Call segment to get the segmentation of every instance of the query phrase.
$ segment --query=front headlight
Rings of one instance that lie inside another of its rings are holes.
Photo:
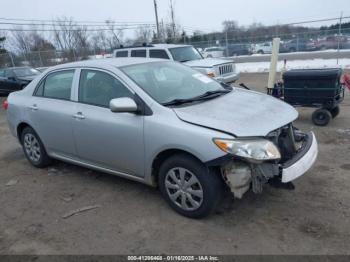
[[[207,68],[209,69],[206,69],[207,76],[214,78],[216,75],[215,70],[211,68]]]
[[[252,160],[259,161],[280,159],[281,157],[280,153],[276,146],[271,142],[267,140],[263,139],[239,139],[235,140],[221,139],[213,139],[214,143],[222,150],[227,153],[244,158],[248,160]]]

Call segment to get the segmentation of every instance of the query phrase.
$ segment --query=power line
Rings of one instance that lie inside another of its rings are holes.
[[[15,31],[24,32],[48,32],[67,31],[59,28],[55,29],[30,29],[12,28],[0,28],[0,31],[12,31],[17,32]],[[71,28],[73,29],[69,29],[69,31],[88,31],[92,32],[105,31],[114,31],[110,28],[101,28],[89,29],[75,28]],[[134,27],[126,27],[114,28],[114,30],[133,30],[138,28],[140,27],[136,26]],[[152,29],[153,29],[157,26],[153,25],[149,27]]]
[[[110,21],[114,23],[115,24],[144,24],[153,23],[149,21],[115,21],[108,19],[107,19],[104,21],[96,21],[86,20],[84,21],[80,20],[76,20],[76,21],[71,19],[66,21],[73,21],[77,23],[90,24],[88,23],[97,24],[104,24],[107,22],[105,21]],[[8,18],[0,17],[0,20],[9,21],[13,21],[32,22],[61,22],[65,21],[61,19],[50,19],[52,20],[46,19],[32,19],[12,18]],[[71,18],[66,18],[69,19]]]
[[[114,24],[113,22],[109,23],[101,24],[78,24],[73,21],[60,22],[54,23],[27,23],[7,22],[1,22],[0,20],[0,25],[8,25],[27,26],[61,26],[59,25],[67,26],[84,26],[105,27],[111,25],[116,26],[114,25],[121,26],[140,26],[155,25],[151,23],[145,24],[147,23],[133,24]]]

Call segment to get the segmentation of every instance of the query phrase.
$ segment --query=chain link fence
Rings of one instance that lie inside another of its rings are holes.
[[[350,28],[345,28],[340,30],[336,29],[330,30],[310,30],[306,32],[279,34],[277,29],[275,34],[271,35],[258,34],[251,36],[236,36],[230,32],[226,33],[221,33],[197,35],[195,37],[180,39],[168,40],[167,43],[188,44],[195,46],[206,56],[223,56],[234,56],[270,53],[272,48],[271,44],[273,37],[280,37],[281,41],[280,52],[310,52],[324,50],[350,49]],[[23,66],[31,66],[36,68],[47,67],[68,62],[92,59],[107,58],[112,56],[113,50],[105,50],[90,48],[86,48],[78,50],[59,51],[55,50],[30,52],[18,54],[10,53],[0,53],[0,67]]]

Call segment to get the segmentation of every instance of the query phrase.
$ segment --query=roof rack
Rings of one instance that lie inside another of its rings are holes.
[[[154,45],[145,43],[142,43],[142,45],[137,45],[127,46],[121,45],[115,49],[122,49],[131,48],[146,47],[154,47]]]

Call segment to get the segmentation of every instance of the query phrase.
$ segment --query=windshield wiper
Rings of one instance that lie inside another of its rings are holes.
[[[231,92],[231,90],[225,89],[224,90],[220,90],[208,91],[203,94],[196,97],[192,98],[192,100],[196,101],[200,100],[213,98],[221,95],[222,94],[226,94],[230,92]]]
[[[179,105],[192,102],[195,100],[192,99],[176,99],[172,100],[168,102],[162,103],[162,105],[166,106]]]
[[[214,98],[220,96],[220,95],[229,93],[232,90],[230,90],[224,89],[226,90],[222,90],[208,91],[203,94],[192,98],[184,99],[175,99],[168,102],[161,104],[165,106],[179,105],[192,102],[206,100]]]

